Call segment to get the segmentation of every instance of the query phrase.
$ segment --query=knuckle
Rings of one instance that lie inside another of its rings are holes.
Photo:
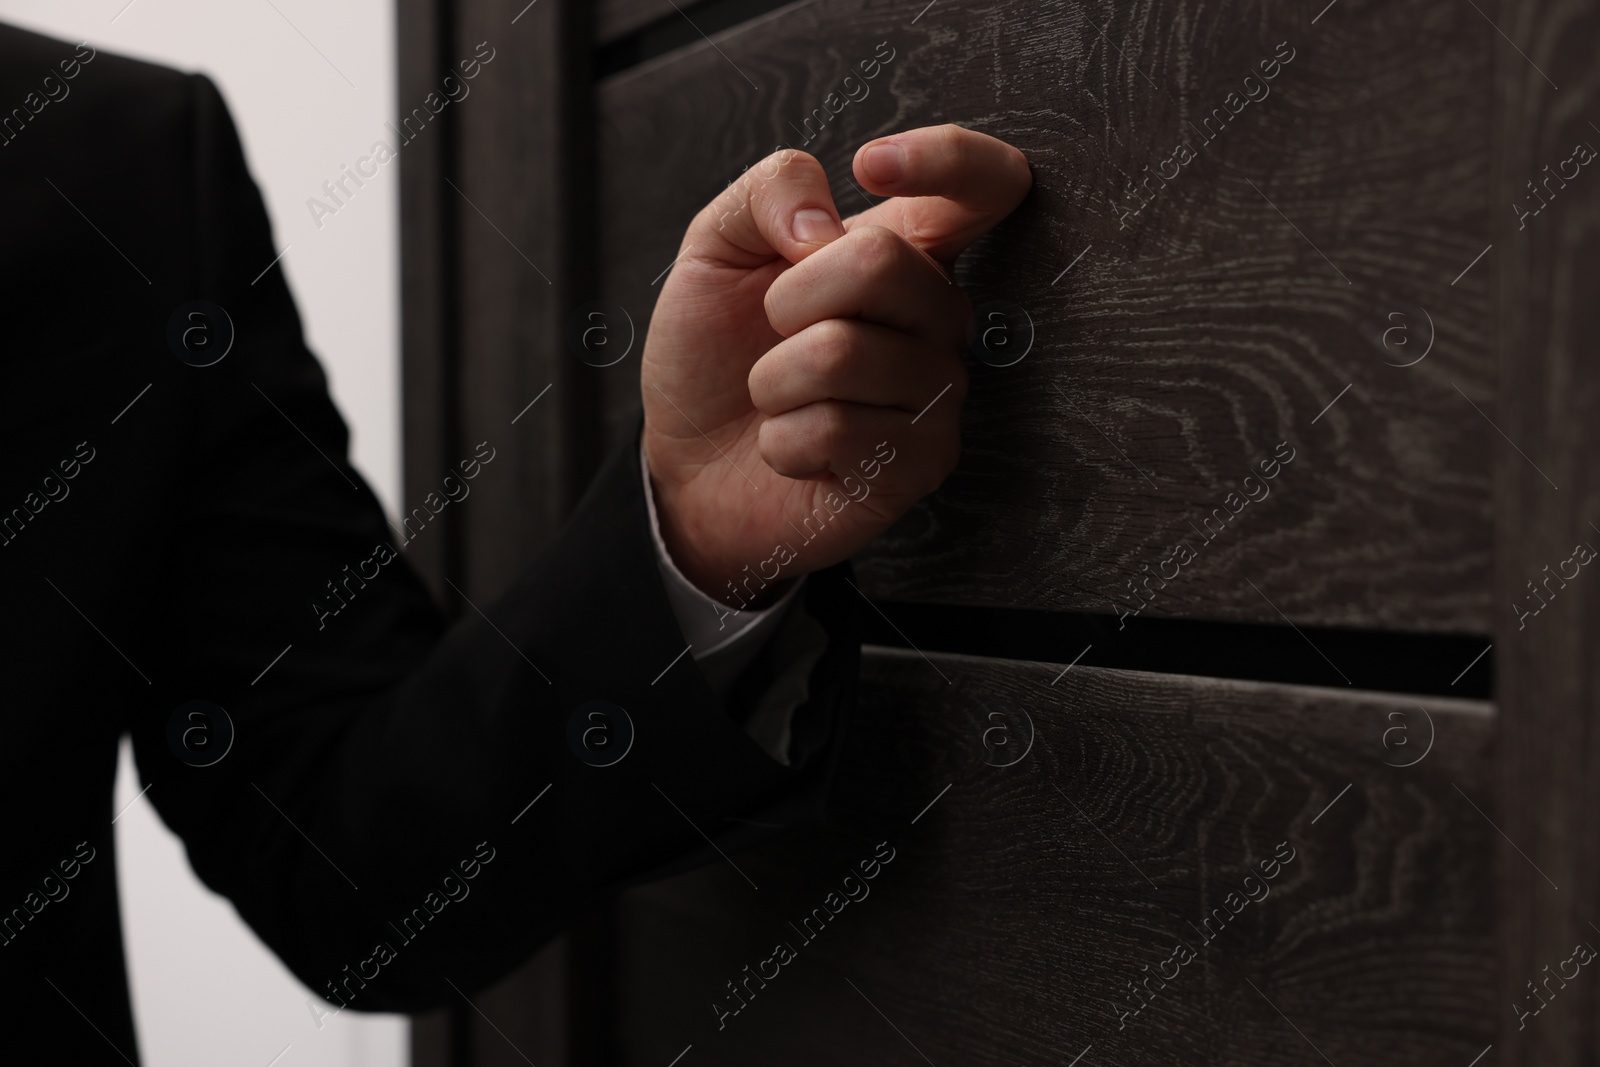
[[[815,326],[812,348],[814,373],[823,381],[830,382],[848,373],[857,360],[860,349],[857,331],[848,323],[842,320],[828,320]]]
[[[820,162],[814,155],[801,150],[790,148],[783,148],[772,153],[761,162],[762,173],[774,177],[786,170],[803,171],[819,171],[823,169]]]
[[[824,168],[817,158],[808,153],[790,148],[784,148],[770,154],[752,166],[748,166],[703,208],[696,220],[701,227],[721,231],[740,218],[754,205],[761,206],[772,202],[774,192],[769,186],[781,182],[826,180]]]
[[[904,264],[908,249],[903,237],[888,228],[877,226],[858,227],[847,236],[852,239],[852,251],[855,257],[857,268],[867,282],[878,282],[891,275]]]
[[[826,183],[826,172],[820,161],[808,152],[786,148],[771,154],[746,173],[746,180],[750,182],[757,199],[767,203],[775,203],[779,200],[778,192],[784,185]]]

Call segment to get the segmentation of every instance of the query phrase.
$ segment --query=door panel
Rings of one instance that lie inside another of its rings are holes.
[[[1494,391],[1485,306],[1489,272],[1462,272],[1486,244],[1489,26],[1468,6],[1440,0],[1404,5],[1345,0],[1313,26],[1305,13],[1257,3],[1100,5],[1024,0],[982,6],[938,4],[914,20],[915,6],[816,0],[611,77],[599,86],[600,278],[608,299],[627,308],[641,332],[691,216],[776,146],[804,147],[827,165],[843,213],[869,209],[848,168],[862,141],[909,127],[953,121],[1005,138],[1028,152],[1037,185],[1029,203],[966,258],[960,276],[981,309],[994,300],[1023,310],[1032,325],[1032,351],[1012,367],[974,363],[961,468],[861,560],[864,590],[889,599],[1103,612],[1140,604],[1146,576],[1177,575],[1144,610],[1153,615],[1268,621],[1400,629],[1487,632],[1489,550],[1488,421]],[[638,408],[636,360],[605,371],[609,435],[624,433]],[[994,349],[1026,344],[1020,317],[984,319]],[[1185,142],[1196,158],[1134,193]],[[1268,482],[1259,466],[1293,454]],[[639,182],[639,163],[671,180]]]
[[[691,1043],[696,1064],[868,1064],[918,1061],[911,1044],[934,1063],[1064,1065],[1092,1044],[1094,1063],[1304,1064],[1318,1059],[1309,1042],[1337,1063],[1467,1063],[1494,1038],[1490,999],[1493,969],[1492,828],[1483,813],[1493,709],[1485,703],[1244,683],[1024,662],[873,649],[863,668],[863,689],[828,822],[658,885],[628,891],[621,902],[620,1002],[627,1064],[664,1064]],[[857,865],[893,853],[869,881]]]

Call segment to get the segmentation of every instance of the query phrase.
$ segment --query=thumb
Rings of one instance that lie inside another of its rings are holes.
[[[778,256],[795,264],[845,234],[822,166],[811,154],[785,148],[761,160],[697,214],[686,232],[680,254],[695,259],[748,269],[758,267]]]

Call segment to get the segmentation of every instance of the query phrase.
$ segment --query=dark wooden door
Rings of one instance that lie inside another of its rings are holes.
[[[1600,1059],[1600,979],[1547,977],[1600,935],[1600,882],[1592,833],[1600,743],[1592,719],[1600,582],[1567,573],[1577,543],[1600,544],[1592,427],[1600,411],[1593,335],[1600,186],[1576,145],[1599,145],[1594,5],[1573,0],[1261,3],[879,0],[408,1],[402,5],[402,114],[480,40],[497,50],[473,90],[403,161],[408,494],[421,495],[464,444],[490,437],[512,458],[420,556],[446,598],[496,594],[557,526],[602,453],[632,430],[639,406],[637,353],[608,368],[585,367],[562,342],[568,320],[589,300],[623,308],[640,338],[690,215],[775,147],[805,148],[825,164],[845,214],[872,206],[848,175],[859,143],[907,127],[954,121],[1014,142],[1033,162],[1035,193],[958,268],[981,314],[960,469],[856,563],[868,630],[862,694],[828,820],[697,872],[621,894],[508,982],[416,1027],[418,1064],[1168,1064],[1582,1064]]]

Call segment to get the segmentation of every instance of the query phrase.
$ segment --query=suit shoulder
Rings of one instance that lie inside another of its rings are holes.
[[[0,112],[22,103],[29,93],[50,95],[44,78],[66,83],[67,91],[79,98],[77,121],[88,122],[124,119],[143,129],[177,120],[193,107],[194,76],[166,66],[101,50],[91,42],[70,42],[0,22],[0,95]]]

